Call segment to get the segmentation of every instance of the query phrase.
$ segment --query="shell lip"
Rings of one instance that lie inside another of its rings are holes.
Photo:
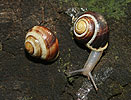
[[[96,51],[104,51],[108,46],[108,41],[104,47],[94,48],[89,44],[87,42],[86,46],[90,49]]]

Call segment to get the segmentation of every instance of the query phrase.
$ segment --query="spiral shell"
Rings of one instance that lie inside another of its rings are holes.
[[[107,48],[108,44],[108,28],[107,23],[103,17],[103,16],[97,13],[93,12],[87,12],[83,14],[77,18],[74,24],[74,34],[76,39],[86,44],[86,46],[92,50],[98,51],[102,51]]]
[[[35,57],[41,58],[42,59],[47,60],[49,61],[54,59],[57,58],[59,50],[58,44],[58,40],[54,34],[48,29],[46,27],[40,26],[35,26],[26,34],[25,41],[25,48],[29,54]]]

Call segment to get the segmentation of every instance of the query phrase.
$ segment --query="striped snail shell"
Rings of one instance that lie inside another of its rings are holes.
[[[51,61],[49,60],[54,60],[56,57],[57,59],[57,57],[59,53],[58,40],[54,34],[48,29],[46,27],[40,26],[34,26],[31,30],[30,29],[26,35],[25,40],[25,48],[29,54],[35,57],[40,58],[44,60]]]
[[[78,20],[77,18],[74,24],[74,32],[75,38],[83,43],[85,43],[85,44],[89,49],[97,51],[102,51],[107,48],[108,44],[108,28],[107,23],[103,17],[103,16],[97,13],[93,12],[87,12],[78,17]]]
[[[107,48],[108,44],[108,36],[109,36],[108,32],[108,28],[107,23],[103,17],[103,16],[97,13],[93,12],[89,12],[91,11],[87,12],[79,16],[74,23],[74,33],[75,39],[81,42],[86,45],[90,50],[91,48],[91,52],[85,64],[83,69],[81,69],[70,72],[71,74],[77,72],[81,72],[84,74],[82,75],[88,76],[88,79],[92,79],[91,80],[96,90],[98,90],[97,86],[96,85],[92,75],[91,72],[93,70],[97,63],[100,59],[102,55],[104,49],[105,50]]]

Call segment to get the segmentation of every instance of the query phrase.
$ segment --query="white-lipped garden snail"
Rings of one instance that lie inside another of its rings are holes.
[[[75,39],[83,43],[87,47],[92,50],[91,51],[91,52],[85,64],[83,69],[81,69],[70,72],[70,74],[77,72],[81,72],[84,74],[82,75],[88,76],[88,79],[92,79],[91,80],[96,90],[98,90],[97,86],[96,85],[92,76],[91,72],[97,63],[100,59],[102,55],[104,49],[105,50],[107,48],[108,44],[108,36],[109,38],[108,29],[107,22],[105,20],[102,15],[98,14],[99,13],[92,12],[88,11],[90,12],[87,12],[79,16],[74,23],[74,27],[73,32],[74,30],[74,35]]]
[[[59,54],[59,51],[58,40],[55,35],[55,34],[52,33],[48,28],[41,26],[34,26],[31,30],[30,29],[26,35],[25,40],[25,48],[28,53],[32,56],[39,58],[40,58],[47,61],[51,61],[57,58]]]

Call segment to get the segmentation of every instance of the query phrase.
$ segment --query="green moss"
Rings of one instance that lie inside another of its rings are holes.
[[[106,15],[107,18],[114,18],[120,20],[121,17],[126,17],[125,11],[127,4],[131,2],[131,0],[72,0],[72,4],[76,7],[81,7],[86,8],[91,11],[94,11],[100,13],[104,15]],[[70,0],[65,0],[67,3],[67,1],[70,2]]]
[[[70,77],[66,79],[68,80],[67,81],[70,83],[72,83],[74,81],[74,77]]]
[[[0,41],[0,51],[2,51],[2,43]]]
[[[71,54],[71,50],[72,49],[68,48],[68,53],[65,53],[67,54],[63,57],[59,58],[59,61],[57,63],[61,66],[58,66],[57,70],[58,68],[58,72],[62,72],[66,74],[66,71],[68,71],[70,67],[71,65],[72,67],[72,63],[70,61]]]

